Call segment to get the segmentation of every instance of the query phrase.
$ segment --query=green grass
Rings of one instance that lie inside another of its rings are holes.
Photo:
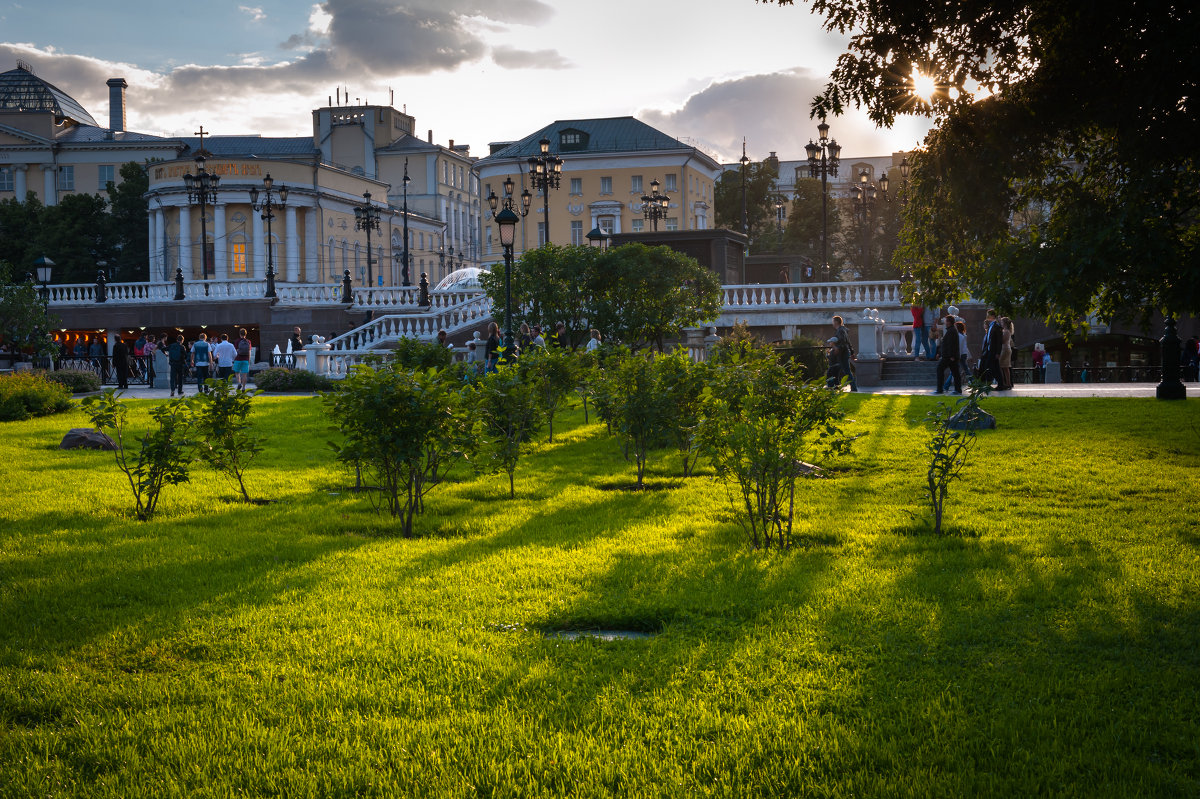
[[[556,441],[527,457],[517,471],[517,500],[507,500],[507,477],[461,471],[430,496],[417,540],[398,539],[330,458],[328,424],[314,398],[259,398],[254,416],[268,447],[246,476],[251,495],[274,500],[261,508],[239,505],[234,486],[197,466],[191,485],[167,488],[155,521],[136,523],[110,453],[56,450],[63,431],[87,423],[80,412],[0,426],[0,472],[10,501],[0,508],[0,796],[889,796],[1196,796],[1200,791],[1200,544],[1196,492],[1200,479],[1200,416],[1193,401],[997,399],[985,402],[1002,427],[982,437],[947,504],[947,539],[929,536],[923,495],[926,398],[850,396],[854,428],[868,433],[826,479],[806,482],[798,523],[803,545],[789,554],[752,553],[711,470],[685,482],[673,454],[652,459],[647,493],[616,490],[634,480],[617,444],[575,410],[556,424]],[[623,628],[659,633],[633,641],[562,640],[547,633],[580,628]]]

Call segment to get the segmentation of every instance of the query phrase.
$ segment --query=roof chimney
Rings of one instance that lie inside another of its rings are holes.
[[[433,133],[432,129],[428,129],[428,143],[431,144],[433,143]]]
[[[448,149],[453,150],[455,146],[454,141],[453,139],[450,139]]]
[[[110,91],[109,95],[110,107],[109,127],[112,132],[124,132],[126,123],[125,90],[128,85],[124,78],[112,78],[107,81]]]

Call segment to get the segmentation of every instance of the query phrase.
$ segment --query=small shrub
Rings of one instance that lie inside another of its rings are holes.
[[[328,391],[336,389],[336,382],[328,377],[304,370],[291,370],[279,368],[270,368],[258,372],[254,377],[254,383],[259,390],[277,392],[284,392],[293,391],[300,392]]]
[[[959,477],[971,450],[976,442],[976,425],[971,422],[980,416],[979,397],[987,393],[988,388],[980,380],[972,380],[967,395],[957,402],[953,408],[947,408],[944,403],[939,402],[935,410],[928,412],[927,417],[933,428],[933,435],[925,447],[930,459],[927,474],[927,498],[931,505],[935,535],[941,535],[945,502],[950,484]],[[969,423],[959,426],[954,426],[959,419],[965,419]]]
[[[216,470],[225,474],[237,483],[245,502],[251,501],[245,485],[245,471],[250,462],[263,450],[262,439],[250,432],[251,425],[248,419],[253,393],[235,389],[231,378],[206,381],[207,391],[193,396],[189,401],[194,409],[194,425],[199,440],[198,451],[200,458]]]
[[[453,360],[453,354],[451,350],[434,342],[423,341],[418,339],[405,337],[400,339],[391,355],[390,360],[403,368],[422,371],[432,368],[439,369],[449,366]]]
[[[102,385],[99,376],[91,370],[69,369],[60,370],[42,373],[48,381],[61,384],[73,393],[86,393],[99,391]]]
[[[811,380],[824,375],[829,368],[828,345],[821,340],[811,336],[797,335],[786,345],[776,348],[776,352],[783,361],[799,367],[801,376],[806,380]]]
[[[510,484],[510,499],[515,497],[514,473],[523,448],[527,447],[544,423],[549,413],[537,382],[524,381],[518,369],[503,365],[498,371],[484,375],[475,383],[476,399],[474,415],[479,422],[482,441],[485,445],[485,452],[496,470],[507,472]]]
[[[65,412],[72,407],[69,390],[60,383],[48,381],[44,376],[27,373],[17,373],[0,377],[0,421],[15,421],[24,420],[37,416],[44,416]]]

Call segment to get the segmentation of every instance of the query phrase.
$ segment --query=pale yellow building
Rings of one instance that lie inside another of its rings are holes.
[[[644,218],[642,197],[650,194],[652,181],[659,181],[659,193],[669,196],[665,217],[657,222],[659,230],[704,230],[713,227],[713,185],[721,169],[717,161],[702,151],[631,117],[558,121],[515,142],[492,145],[492,154],[475,163],[480,185],[479,193],[485,207],[480,261],[487,263],[501,262],[503,255],[485,198],[493,192],[502,197],[505,178],[512,178],[517,196],[528,187],[534,194],[529,213],[517,230],[514,255],[539,246],[548,239],[555,244],[587,244],[586,234],[595,228],[611,233],[651,231],[651,223]],[[548,153],[563,159],[559,188],[549,190],[546,197],[530,187],[529,158],[540,156],[542,139],[549,140]]]

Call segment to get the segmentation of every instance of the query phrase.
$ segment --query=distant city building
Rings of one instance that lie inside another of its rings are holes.
[[[631,117],[557,121],[514,142],[492,144],[490,154],[475,163],[483,203],[492,192],[502,197],[505,178],[513,179],[515,196],[530,187],[528,158],[541,155],[540,140],[549,140],[548,153],[563,159],[560,187],[549,191],[549,225],[547,229],[542,193],[535,191],[528,216],[518,228],[513,252],[517,256],[548,241],[560,245],[585,245],[587,233],[596,227],[610,234],[649,232],[650,224],[643,218],[642,197],[651,193],[651,182],[658,179],[660,192],[670,197],[666,215],[659,223],[660,231],[704,230],[712,227],[713,186],[721,165],[708,154]],[[480,259],[488,264],[502,260],[502,249],[485,204]]]

